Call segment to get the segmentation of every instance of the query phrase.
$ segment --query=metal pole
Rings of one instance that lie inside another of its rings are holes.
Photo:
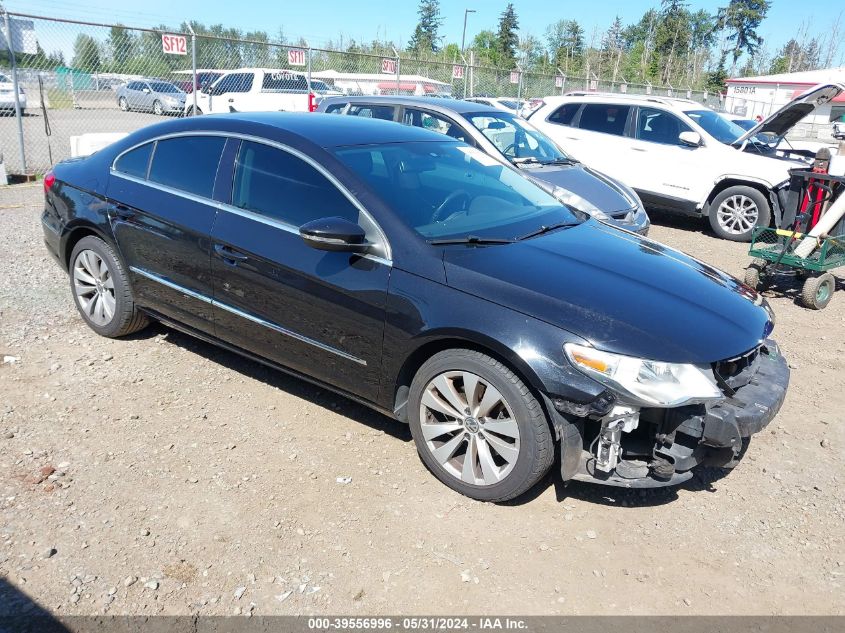
[[[474,50],[470,50],[470,61],[469,74],[470,78],[469,85],[469,95],[470,97],[474,96]]]
[[[400,81],[401,73],[400,69],[401,59],[398,50],[393,46],[393,50],[396,57],[396,96],[400,96]]]
[[[477,11],[470,9],[465,9],[462,38],[461,45],[461,53],[463,53],[465,49],[465,40],[467,21],[468,13],[474,13]]]
[[[312,64],[312,48],[309,46],[307,49],[307,88],[310,96],[312,92],[311,84]]]
[[[18,130],[19,154],[21,165],[22,173],[26,174],[27,170],[22,121],[22,114],[20,106],[18,77],[10,26],[10,22],[8,13],[4,11],[4,21],[7,44],[10,57],[10,62],[13,84],[15,110]]]
[[[520,104],[522,87],[522,82],[523,76],[522,69],[517,65],[517,69],[519,73],[518,80],[517,104],[517,114],[519,115],[522,109]]]
[[[197,81],[196,40],[196,35],[189,21],[187,24],[191,33],[192,51],[192,68],[193,82],[192,93],[193,103],[192,116],[197,116],[197,92],[199,88]]]

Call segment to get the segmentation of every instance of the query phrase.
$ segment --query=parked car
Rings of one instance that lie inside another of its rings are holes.
[[[784,399],[790,371],[772,339],[773,317],[763,297],[726,274],[651,240],[607,226],[565,206],[527,178],[469,145],[428,130],[373,119],[289,113],[256,113],[178,119],[145,128],[88,157],[61,162],[45,178],[44,236],[47,247],[69,273],[69,288],[82,319],[98,334],[113,338],[137,332],[153,319],[338,392],[408,424],[422,460],[443,483],[468,496],[489,501],[510,499],[528,490],[549,470],[559,450],[562,477],[628,487],[672,485],[688,480],[699,463],[734,467],[752,436],[770,422]]]
[[[720,112],[720,116],[733,123],[742,129],[747,131],[755,127],[760,123],[754,119],[749,119],[742,116],[733,114]]]
[[[737,241],[749,241],[755,225],[768,226],[774,218],[778,224],[785,198],[790,169],[806,166],[814,153],[809,150],[797,150],[780,145],[783,137],[799,120],[840,93],[845,88],[837,83],[817,86],[792,101],[750,130],[744,130],[713,111],[693,101],[633,95],[581,94],[550,97],[528,119],[539,129],[574,152],[583,160],[633,187],[648,207],[708,218],[713,231],[721,238]]]
[[[309,93],[306,75],[296,71],[261,68],[243,68],[227,73],[197,94],[197,114],[236,112],[277,111],[309,111],[316,107],[313,94]],[[187,115],[193,111],[193,101],[189,100],[185,109]]]
[[[15,107],[14,85],[10,77],[0,73],[0,111],[15,114]],[[26,95],[23,87],[18,83],[18,101],[22,117],[24,116],[27,105]]]
[[[311,91],[320,97],[335,96],[339,96],[343,94],[343,92],[331,86],[320,80],[312,79],[311,82]]]
[[[198,69],[196,76],[196,88],[200,89],[211,84],[223,75],[223,71],[199,71]],[[192,93],[194,89],[194,84],[193,79],[189,74],[187,80],[179,80],[172,82],[182,90],[188,94]]]
[[[364,96],[327,98],[321,101],[316,111],[321,112],[380,118],[434,130],[466,142],[499,161],[517,169],[543,186],[564,203],[616,226],[646,235],[650,226],[650,221],[637,195],[627,186],[582,164],[567,154],[550,139],[528,123],[512,113],[466,100],[440,99],[433,103],[425,97]]]
[[[489,106],[508,112],[517,113],[519,109],[519,102],[514,98],[478,97],[468,97],[463,100]]]
[[[159,80],[133,80],[118,88],[116,92],[118,107],[124,111],[138,110],[143,111],[150,111],[158,115],[167,114],[180,114],[184,111],[186,96],[184,92],[172,83]]]

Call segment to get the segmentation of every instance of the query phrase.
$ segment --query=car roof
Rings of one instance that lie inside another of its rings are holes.
[[[494,112],[502,112],[495,108],[475,102],[448,98],[438,98],[434,99],[422,96],[404,96],[375,95],[371,96],[338,96],[328,97],[321,101],[319,105],[337,103],[375,104],[413,106],[424,107],[431,110],[449,111],[460,114],[489,111]]]
[[[196,132],[215,132],[251,135],[284,143],[295,140],[323,148],[356,145],[367,145],[423,141],[442,142],[457,141],[437,132],[378,119],[340,116],[318,113],[255,112],[214,114],[170,120],[143,128],[128,137],[129,145],[136,145],[163,135]]]
[[[687,109],[689,106],[704,107],[701,103],[691,100],[672,97],[666,97],[650,95],[640,95],[613,93],[574,92],[563,95],[557,95],[544,97],[545,103],[549,105],[563,104],[569,102],[587,103],[594,102],[619,102],[634,105],[649,105],[658,104],[679,110]]]

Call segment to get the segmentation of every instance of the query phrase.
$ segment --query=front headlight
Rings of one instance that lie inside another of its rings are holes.
[[[721,399],[724,397],[708,367],[688,364],[662,362],[614,354],[567,342],[563,348],[571,363],[579,370],[609,387],[624,400],[641,406],[658,407],[672,407]]]
[[[609,217],[591,203],[580,196],[557,185],[552,192],[555,198],[565,205],[583,212],[600,221],[606,221],[610,219]]]

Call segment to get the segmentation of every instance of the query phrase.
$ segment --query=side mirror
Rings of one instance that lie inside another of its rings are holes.
[[[702,141],[701,136],[697,132],[689,131],[684,131],[679,134],[679,140],[681,144],[692,147],[699,147]]]
[[[150,89],[146,87],[145,87],[141,90],[145,93],[148,94],[150,93]]]
[[[307,245],[318,250],[363,253],[367,251],[371,245],[367,243],[364,229],[354,222],[338,217],[326,217],[306,223],[299,228],[300,235]]]

